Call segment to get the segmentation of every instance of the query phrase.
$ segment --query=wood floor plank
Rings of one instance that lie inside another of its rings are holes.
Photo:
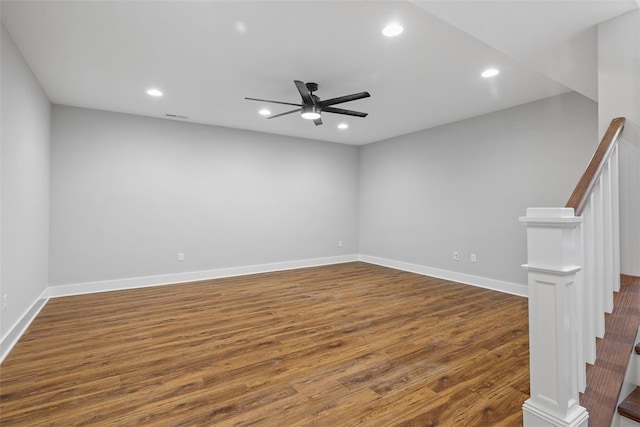
[[[335,426],[438,425],[522,425],[521,405],[528,396],[528,324],[526,299],[438,279],[359,262],[166,286],[51,299],[0,367],[0,422],[1,426],[98,425]]]

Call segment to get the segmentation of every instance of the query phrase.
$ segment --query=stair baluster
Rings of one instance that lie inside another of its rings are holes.
[[[524,426],[560,426],[587,427],[589,415],[584,407],[580,406],[580,395],[587,387],[586,363],[594,363],[596,359],[596,337],[602,338],[605,333],[605,313],[611,313],[614,303],[613,292],[620,289],[619,204],[617,141],[625,122],[623,117],[612,121],[586,170],[564,208],[528,208],[526,217],[519,219],[527,228],[528,263],[524,267],[528,270],[529,304],[531,396],[523,406]]]

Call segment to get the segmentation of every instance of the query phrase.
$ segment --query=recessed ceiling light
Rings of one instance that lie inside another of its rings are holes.
[[[271,114],[271,111],[265,108],[266,109],[261,109],[259,112],[259,114],[263,116],[267,116]]]
[[[382,31],[383,35],[387,36],[388,37],[393,37],[398,35],[402,33],[403,31],[403,27],[397,23],[389,23]]]
[[[486,70],[480,75],[484,78],[488,78],[493,77],[499,74],[500,72],[498,69],[494,68],[490,68]]]
[[[349,127],[348,124],[344,123],[340,123],[337,127],[340,129],[347,129]]]
[[[156,88],[151,88],[146,91],[147,94],[154,97],[159,97],[163,96],[163,92]]]

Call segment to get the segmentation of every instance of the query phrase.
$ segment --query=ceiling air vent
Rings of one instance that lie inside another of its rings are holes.
[[[179,119],[186,119],[189,117],[185,116],[179,115],[174,114],[166,113],[166,117],[174,118]]]

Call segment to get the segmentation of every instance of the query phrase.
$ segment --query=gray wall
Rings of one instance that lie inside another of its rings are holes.
[[[1,149],[0,228],[1,232],[0,259],[0,295],[7,295],[7,311],[0,310],[0,334],[3,339],[42,294],[48,283],[49,199],[49,146],[51,122],[51,107],[49,101],[3,25],[1,29]]]
[[[51,219],[50,284],[55,285],[188,272],[358,253],[357,221],[358,147],[222,128],[56,105],[53,109],[51,184]],[[185,262],[177,262],[177,252],[185,253]]]
[[[597,104],[577,93],[572,93],[361,147],[360,156],[360,253],[440,269],[521,284],[526,284],[526,276],[520,265],[526,262],[525,228],[518,223],[518,217],[525,215],[528,207],[563,206],[585,168],[597,144]],[[454,250],[460,252],[460,261],[454,261],[451,256]],[[470,263],[470,253],[477,254],[477,264]]]
[[[159,275],[358,253],[520,284],[526,283],[520,264],[526,262],[525,230],[516,220],[531,206],[563,206],[597,144],[597,105],[583,96],[574,93],[361,147],[356,147],[54,105],[53,114],[50,284],[54,285]],[[461,261],[452,261],[452,251],[460,251]],[[469,263],[469,254],[477,253],[478,263]],[[185,262],[177,262],[177,252],[185,252]]]
[[[620,172],[621,272],[627,274],[640,276],[640,29],[640,10],[635,10],[598,25],[598,66],[599,112],[600,133],[604,134],[612,118],[623,116],[627,119],[619,146]]]

